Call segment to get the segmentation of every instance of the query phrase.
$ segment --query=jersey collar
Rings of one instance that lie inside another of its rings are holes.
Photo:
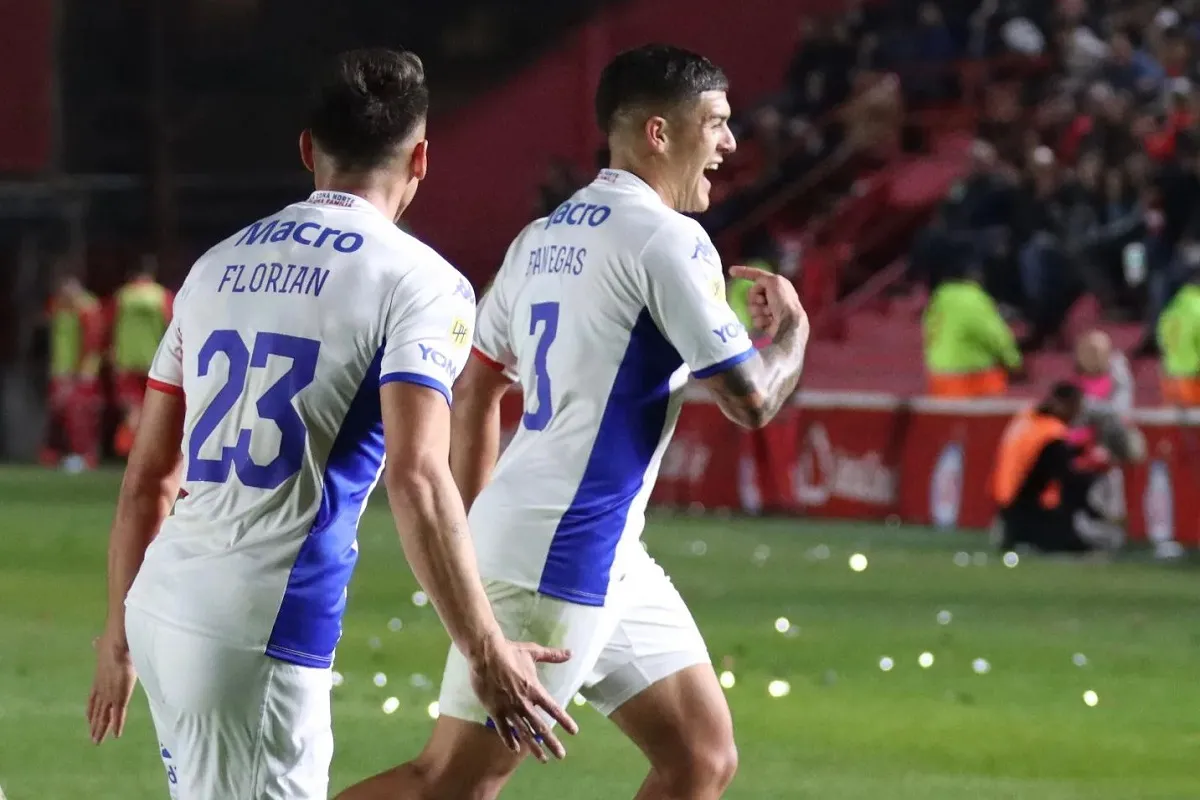
[[[658,197],[657,193],[649,184],[633,173],[625,170],[607,168],[601,170],[594,181],[603,185],[646,193]]]
[[[379,209],[363,198],[349,193],[325,190],[319,190],[313,192],[306,201],[309,204],[370,212],[383,215]]]

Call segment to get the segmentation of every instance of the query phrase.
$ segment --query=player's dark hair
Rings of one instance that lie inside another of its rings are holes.
[[[421,60],[411,52],[374,48],[348,51],[337,57],[318,82],[308,120],[308,128],[321,149],[334,159],[339,169],[350,171],[363,171],[379,166],[394,155],[396,147],[405,141],[426,117],[429,109],[429,95]]]
[[[663,115],[682,103],[695,100],[706,91],[726,91],[729,84],[724,72],[710,60],[696,53],[675,46],[652,44],[621,53],[606,66],[601,74],[595,98],[597,121],[602,132],[609,135],[622,114],[634,109],[643,109],[653,114]]]

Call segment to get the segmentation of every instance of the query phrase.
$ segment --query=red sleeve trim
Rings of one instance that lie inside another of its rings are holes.
[[[472,347],[472,355],[490,368],[498,372],[502,373],[506,371],[506,367],[500,362],[496,360],[484,353],[478,347]]]
[[[184,397],[184,391],[182,387],[151,378],[147,380],[147,388],[152,389],[167,394],[179,397]]]

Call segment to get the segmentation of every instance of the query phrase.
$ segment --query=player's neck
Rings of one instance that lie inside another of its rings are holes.
[[[666,205],[673,209],[677,210],[681,207],[680,199],[683,193],[675,189],[667,178],[651,165],[640,163],[636,163],[630,159],[622,158],[614,154],[610,162],[610,169],[628,172],[639,178],[655,191]]]
[[[357,175],[351,176],[330,175],[324,180],[317,180],[315,188],[319,191],[336,192],[355,196],[367,202],[376,208],[389,219],[397,221],[407,206],[405,190],[403,186],[373,181],[366,177]]]

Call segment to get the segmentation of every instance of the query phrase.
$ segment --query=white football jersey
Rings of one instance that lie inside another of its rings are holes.
[[[682,404],[682,390],[690,376],[710,377],[753,356],[748,335],[727,303],[722,265],[708,235],[697,222],[670,209],[647,183],[625,171],[606,170],[548,217],[534,222],[516,238],[479,310],[474,348],[478,356],[522,385],[525,411],[518,429],[471,510],[469,517],[482,574],[579,604],[604,605],[610,582],[623,576],[623,553],[639,546],[646,505]]]
[[[400,380],[428,387],[451,399],[451,388],[470,350],[476,299],[468,281],[429,247],[403,232],[368,202],[347,193],[318,192],[220,243],[196,262],[175,300],[174,316],[150,371],[150,386],[186,398],[183,496],[152,543],[126,603],[179,627],[256,649],[281,660],[317,668],[330,665],[341,630],[347,587],[357,558],[356,525],[383,469],[384,453],[379,386]]]

